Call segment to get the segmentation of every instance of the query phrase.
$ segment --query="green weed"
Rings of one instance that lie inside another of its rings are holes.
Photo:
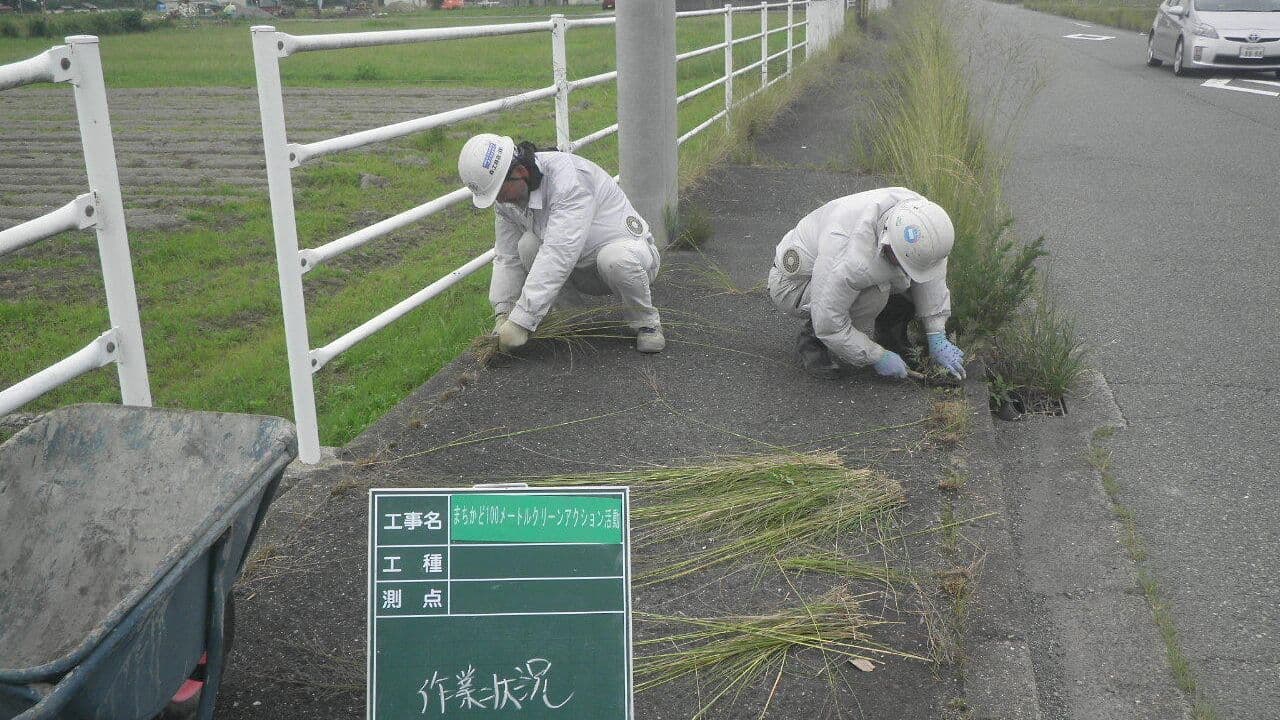
[[[1121,540],[1131,559],[1138,565],[1137,584],[1152,610],[1154,622],[1166,648],[1166,654],[1175,682],[1191,704],[1191,715],[1194,720],[1218,720],[1217,711],[1200,692],[1190,660],[1182,649],[1173,615],[1168,604],[1163,598],[1157,581],[1145,564],[1148,554],[1137,528],[1135,516],[1130,508],[1121,501],[1119,485],[1111,468],[1111,451],[1105,444],[1114,434],[1116,428],[1105,426],[1095,430],[1092,437],[1090,463],[1099,473],[1113,513],[1121,525]]]
[[[986,354],[987,367],[993,378],[993,387],[1006,394],[1029,389],[1059,400],[1068,393],[1087,369],[1088,352],[1078,335],[1073,321],[1058,309],[1047,293],[1041,292],[1035,301],[998,330]]]

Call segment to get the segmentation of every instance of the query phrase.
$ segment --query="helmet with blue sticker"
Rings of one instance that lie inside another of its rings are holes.
[[[494,203],[510,168],[515,151],[515,143],[510,137],[487,133],[481,133],[467,140],[460,153],[458,163],[458,171],[463,182],[473,195],[473,204],[479,208],[487,208]]]
[[[948,256],[954,244],[954,228],[949,216],[942,207],[922,197],[900,201],[884,215],[882,225],[878,229],[880,245],[889,245],[902,268],[913,281],[923,283],[945,276]]]

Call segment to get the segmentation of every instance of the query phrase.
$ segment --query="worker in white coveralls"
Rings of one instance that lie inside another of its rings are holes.
[[[907,378],[909,369],[903,358],[908,346],[907,324],[914,315],[921,319],[932,359],[956,378],[964,379],[963,352],[947,339],[945,327],[950,314],[950,295],[946,280],[947,260],[954,242],[954,226],[945,210],[917,193],[899,186],[863,192],[833,200],[805,216],[778,244],[768,282],[771,299],[782,311],[807,321],[795,348],[804,370],[827,378],[838,374],[842,366],[871,367],[883,377]]]
[[[459,155],[459,175],[472,193],[476,208],[495,207],[495,254],[489,297],[496,316],[495,330],[501,351],[507,352],[523,346],[538,327],[565,287],[590,295],[615,295],[621,302],[626,322],[636,333],[636,349],[644,353],[659,353],[665,346],[659,313],[652,304],[650,286],[658,271],[661,258],[648,226],[610,175],[593,162],[569,153],[536,150],[532,143],[515,144],[510,137],[482,133],[469,139]]]

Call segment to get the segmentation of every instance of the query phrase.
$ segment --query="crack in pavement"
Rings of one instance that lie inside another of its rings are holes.
[[[1108,379],[1109,384],[1115,386],[1124,386],[1143,387],[1150,386],[1157,387],[1180,386],[1192,386],[1202,388],[1238,390],[1244,390],[1252,392],[1265,392],[1272,393],[1280,391],[1280,387],[1273,387],[1239,384],[1184,381],[1163,381],[1119,380]]]

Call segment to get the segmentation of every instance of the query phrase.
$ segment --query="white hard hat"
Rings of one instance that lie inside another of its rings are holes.
[[[899,202],[884,215],[879,238],[880,245],[889,245],[902,268],[913,281],[922,283],[946,276],[947,258],[954,244],[954,227],[946,211],[940,206],[924,198],[917,198]]]
[[[505,180],[513,159],[515,146],[512,138],[488,133],[483,133],[474,136],[467,141],[460,152],[458,163],[458,172],[463,182],[473,195],[473,203],[478,208],[486,208],[492,206],[500,189]]]

